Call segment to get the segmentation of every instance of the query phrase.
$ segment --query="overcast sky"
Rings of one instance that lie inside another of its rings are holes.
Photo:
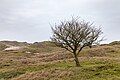
[[[22,41],[33,42],[40,41],[49,40],[50,36],[52,35],[51,30],[50,24],[54,25],[56,23],[57,25],[60,21],[69,20],[71,19],[71,16],[79,16],[81,20],[83,19],[87,21],[94,22],[94,23],[96,26],[100,26],[101,25],[104,35],[107,40],[104,42],[110,42],[116,40],[120,40],[120,0],[0,0],[0,40],[13,40]]]

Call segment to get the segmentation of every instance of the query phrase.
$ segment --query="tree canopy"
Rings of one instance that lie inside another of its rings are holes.
[[[89,46],[91,48],[93,44],[95,44],[103,40],[101,39],[102,40],[98,40],[98,39],[102,33],[101,28],[97,28],[92,24],[90,22],[80,21],[78,19],[72,18],[72,20],[70,21],[65,21],[60,23],[62,24],[58,25],[55,25],[54,29],[52,26],[53,35],[51,39],[52,41],[56,43],[60,46],[73,53],[75,57],[75,60],[77,63],[76,62],[76,66],[79,66],[79,62],[77,61],[76,61],[77,57],[80,52],[84,47]]]

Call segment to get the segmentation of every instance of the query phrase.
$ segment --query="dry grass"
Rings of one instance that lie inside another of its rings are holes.
[[[53,68],[49,69],[45,69],[43,70],[30,73],[27,73],[21,76],[14,80],[28,80],[29,77],[29,80],[62,80],[62,78],[66,76],[67,77],[71,76],[72,74],[73,76],[73,72],[68,70],[62,69],[56,69],[58,68],[52,69]]]
[[[43,48],[39,47],[41,43],[38,45],[33,45],[38,47],[33,47],[31,46],[25,47],[16,51],[0,51],[0,79],[3,78],[5,78],[5,80],[10,80],[8,79],[15,80],[87,80],[87,78],[90,78],[90,80],[96,80],[98,77],[98,80],[102,80],[109,76],[109,74],[107,75],[106,76],[107,72],[106,70],[100,70],[97,68],[102,66],[104,66],[103,65],[108,67],[109,66],[108,62],[111,65],[115,63],[116,63],[114,67],[114,64],[113,67],[119,71],[119,64],[120,58],[119,60],[120,54],[120,45],[106,45],[97,47],[90,49],[87,48],[82,51],[79,56],[79,60],[81,64],[82,67],[80,68],[76,68],[74,62],[74,58],[72,55],[72,54],[65,50],[58,47],[56,47],[50,43],[50,44],[47,42],[45,42],[41,44]],[[111,70],[110,74],[113,74],[118,77],[120,76],[116,74],[114,74],[114,71],[112,72],[111,66],[110,69],[107,71]],[[97,75],[103,76],[103,78],[101,78],[98,76],[92,76],[96,74]],[[96,71],[92,70],[94,67]],[[113,79],[115,80],[119,79],[117,78]],[[113,76],[111,79],[112,79],[115,77]],[[109,80],[109,78],[105,79],[108,80]],[[103,73],[104,75],[100,74]],[[118,73],[120,72],[115,72]],[[6,77],[7,75],[7,79]],[[50,46],[47,46],[48,45]]]

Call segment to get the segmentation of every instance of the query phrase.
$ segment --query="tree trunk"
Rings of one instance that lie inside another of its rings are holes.
[[[77,56],[75,52],[74,54],[76,65],[78,67],[80,67],[80,64]]]

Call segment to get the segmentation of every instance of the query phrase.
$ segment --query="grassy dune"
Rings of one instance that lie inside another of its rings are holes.
[[[118,44],[103,45],[98,47],[95,47],[91,49],[87,48],[82,51],[79,56],[79,60],[81,65],[81,67],[75,67],[74,59],[71,53],[59,47],[56,47],[53,43],[49,42],[43,42],[41,43],[35,43],[15,51],[5,51],[1,50],[0,53],[0,80],[120,80],[120,45]]]

